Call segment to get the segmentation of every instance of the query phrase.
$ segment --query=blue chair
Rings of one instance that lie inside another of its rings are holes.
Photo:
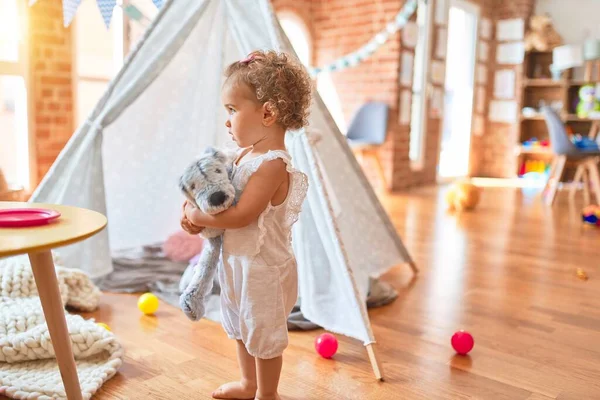
[[[557,113],[550,106],[544,106],[541,110],[545,120],[548,129],[551,148],[555,156],[553,162],[549,179],[544,190],[547,205],[552,205],[555,199],[557,189],[562,177],[566,163],[571,162],[576,163],[577,167],[571,192],[571,198],[574,197],[576,186],[579,182],[583,182],[585,203],[589,204],[588,182],[587,173],[589,172],[592,186],[596,197],[596,201],[600,203],[600,176],[598,170],[598,159],[600,156],[600,150],[596,149],[586,149],[578,148],[570,139],[563,122]]]
[[[369,102],[362,105],[351,121],[346,136],[349,144],[362,163],[366,155],[370,155],[375,157],[378,165],[381,182],[385,184],[385,177],[381,163],[377,154],[379,147],[385,143],[387,132],[389,111],[389,107],[386,103],[380,102]]]

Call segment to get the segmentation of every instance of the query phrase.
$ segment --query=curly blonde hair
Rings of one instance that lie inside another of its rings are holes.
[[[226,82],[234,78],[236,83],[245,83],[254,93],[259,104],[268,104],[269,109],[276,115],[276,121],[286,129],[295,130],[307,126],[312,95],[312,81],[306,69],[300,64],[292,59],[288,54],[272,51],[254,51],[244,60],[232,63],[225,71]]]

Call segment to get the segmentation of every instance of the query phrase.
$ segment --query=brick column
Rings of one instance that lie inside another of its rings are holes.
[[[63,27],[62,5],[60,0],[40,0],[28,9],[29,17],[30,58],[31,79],[30,94],[33,98],[32,119],[33,123],[37,168],[32,174],[37,174],[37,183],[43,177],[73,132],[73,91],[72,68],[72,49],[71,30]]]

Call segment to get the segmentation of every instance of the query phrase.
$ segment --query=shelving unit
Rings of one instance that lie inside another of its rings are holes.
[[[579,118],[576,114],[576,107],[578,99],[578,92],[581,86],[588,84],[596,85],[596,82],[590,82],[582,80],[572,80],[573,70],[565,71],[559,80],[552,79],[549,67],[552,63],[552,51],[541,52],[537,51],[526,52],[523,64],[520,69],[522,76],[520,80],[522,87],[520,91],[521,95],[519,109],[522,110],[527,107],[539,110],[542,101],[548,105],[554,104],[559,111],[561,118],[573,134],[587,135],[590,130],[593,120],[588,118]],[[552,160],[552,153],[549,147],[527,147],[522,144],[534,138],[540,141],[549,139],[546,123],[541,114],[525,115],[522,112],[519,121],[518,143],[516,143],[515,154],[517,158],[517,176],[523,172],[523,165],[529,161],[543,161],[548,169]],[[566,170],[566,176],[572,175],[572,171]]]

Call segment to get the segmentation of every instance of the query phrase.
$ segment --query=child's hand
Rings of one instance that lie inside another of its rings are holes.
[[[180,224],[183,229],[183,230],[192,235],[194,235],[198,234],[204,230],[204,227],[200,227],[195,225],[187,218],[186,213],[186,208],[188,205],[187,199],[183,204],[183,208],[182,215],[180,220]]]

